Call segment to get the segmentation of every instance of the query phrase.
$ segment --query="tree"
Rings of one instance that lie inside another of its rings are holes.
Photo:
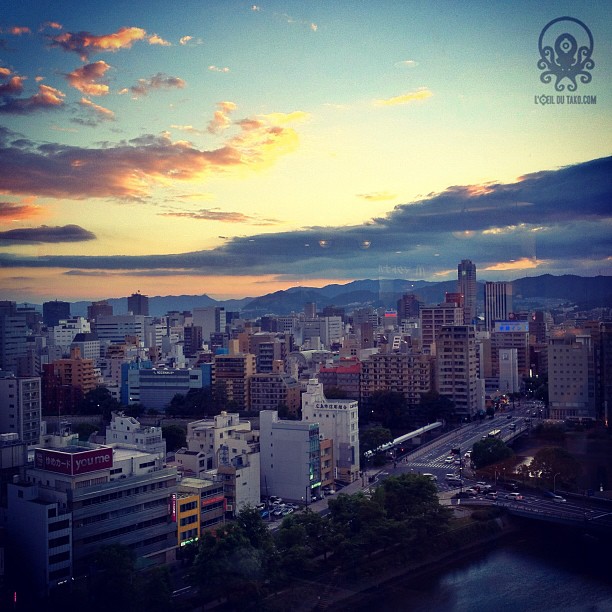
[[[167,452],[173,452],[187,445],[186,438],[186,430],[179,425],[172,425],[162,426],[162,435],[166,442]]]
[[[112,411],[121,411],[121,404],[115,399],[107,388],[103,386],[98,386],[86,393],[77,408],[78,414],[89,415],[97,415],[102,414],[105,421],[110,421]]]
[[[581,473],[581,467],[579,463],[573,455],[563,448],[559,447],[545,447],[536,452],[530,464],[529,468],[532,473],[538,473],[541,479],[553,486],[557,483],[573,484]]]
[[[486,439],[475,443],[472,451],[471,460],[477,469],[505,461],[513,456],[513,452],[500,438],[486,438]]]
[[[137,589],[136,593],[137,601],[137,610],[140,612],[165,612],[172,609],[173,604],[172,599],[172,587],[170,575],[167,567],[156,567],[143,574],[137,576]]]
[[[399,476],[386,478],[383,482],[382,486],[377,488],[374,499],[383,505],[387,517],[394,520],[406,522],[425,534],[437,533],[448,523],[450,516],[448,509],[439,504],[436,485],[428,477],[412,474],[403,474]]]
[[[87,441],[92,433],[100,430],[100,427],[91,423],[79,423],[72,426],[73,433],[77,433],[80,441]]]
[[[372,427],[370,428],[360,430],[360,447],[363,452],[373,451],[385,443],[390,442],[393,438],[391,431],[387,428],[381,427]]]
[[[88,589],[93,610],[133,610],[135,603],[135,555],[131,550],[124,546],[116,544],[102,547],[95,553],[93,565],[94,569],[89,578]]]
[[[455,403],[447,397],[433,391],[425,393],[421,394],[419,405],[417,407],[417,411],[420,421],[424,423],[431,423],[441,419],[452,420],[455,415]]]
[[[360,418],[365,417],[364,422],[376,421],[381,423],[383,427],[393,430],[405,430],[409,425],[409,417],[406,400],[403,394],[399,392],[383,391],[377,391],[372,394],[361,413]]]
[[[258,511],[252,508],[245,508],[237,515],[237,520],[216,531],[216,535],[206,532],[201,539],[190,573],[191,582],[198,586],[205,600],[215,599],[221,597],[227,599],[230,605],[241,610],[256,609],[263,595],[266,581],[275,579],[278,565],[276,550],[271,536]]]

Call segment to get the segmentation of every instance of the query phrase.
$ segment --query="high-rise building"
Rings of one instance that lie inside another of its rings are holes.
[[[87,307],[87,317],[90,321],[93,320],[97,320],[101,316],[113,316],[113,307],[105,300],[99,301],[92,302],[90,306]]]
[[[16,377],[10,372],[0,371],[0,433],[16,433],[21,441],[29,445],[38,444],[41,430],[41,377]]]
[[[558,420],[596,420],[596,372],[592,338],[588,335],[578,335],[568,334],[563,337],[550,339],[548,347],[548,382],[550,418]]]
[[[494,329],[496,321],[505,321],[509,320],[512,310],[512,283],[508,282],[485,282],[485,298],[484,302],[485,308],[485,325],[487,330],[491,331]]]
[[[25,315],[17,314],[14,302],[5,302],[0,305],[0,369],[11,371],[17,374],[21,374],[20,362],[26,358],[28,351],[27,341],[28,329]]]
[[[411,319],[418,318],[419,314],[419,302],[417,296],[414,294],[404,294],[397,302],[397,316],[399,321],[406,319]]]
[[[420,309],[420,319],[422,350],[424,354],[436,355],[436,339],[442,327],[449,325],[462,325],[464,316],[462,307],[457,306],[455,302],[447,302],[432,306],[425,306]]]
[[[139,293],[135,293],[127,298],[128,307],[128,311],[135,315],[149,316],[149,300],[148,296]]]
[[[65,320],[70,318],[70,303],[56,300],[43,303],[43,321],[45,325],[49,327],[58,325],[60,320]]]
[[[256,372],[256,359],[255,355],[248,353],[216,355],[214,359],[214,367],[213,371],[214,383],[214,392],[221,398],[235,403],[234,405],[240,410],[246,410],[249,405],[249,380]]]
[[[471,260],[465,259],[458,264],[458,292],[464,296],[464,324],[474,324],[477,314],[477,291],[476,266]]]
[[[478,361],[476,349],[475,328],[471,325],[452,325],[443,327],[439,334],[437,342],[437,382],[438,392],[452,401],[455,406],[455,413],[462,418],[471,418],[476,412],[479,406]]]

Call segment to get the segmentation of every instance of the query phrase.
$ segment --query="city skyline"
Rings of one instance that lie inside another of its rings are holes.
[[[479,280],[501,280],[545,274],[612,275],[610,233],[612,189],[611,124],[612,30],[606,5],[581,2],[512,3],[512,7],[475,2],[460,9],[453,3],[381,2],[375,6],[285,2],[184,2],[171,8],[153,0],[144,14],[125,3],[65,2],[56,6],[29,1],[4,7],[0,30],[0,299],[33,302],[123,297],[138,290],[147,295],[206,294],[216,299],[239,298],[299,286],[320,286],[363,278],[400,278],[436,281],[455,280],[461,259],[473,260]],[[540,81],[538,39],[546,24],[567,14],[590,27],[594,41],[592,82],[578,85],[577,94],[590,96],[590,104],[561,104],[553,85]]]

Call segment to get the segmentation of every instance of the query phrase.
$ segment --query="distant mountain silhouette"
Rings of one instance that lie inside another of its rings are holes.
[[[246,317],[254,317],[266,314],[285,315],[294,312],[302,312],[306,303],[315,302],[318,310],[328,306],[344,307],[347,313],[357,308],[370,307],[396,308],[397,300],[405,293],[414,293],[422,303],[435,304],[443,301],[447,292],[456,292],[457,281],[432,282],[397,279],[381,280],[364,279],[350,282],[344,285],[332,284],[321,288],[307,287],[295,287],[253,298],[219,301],[204,295],[159,296],[149,297],[149,310],[151,316],[161,316],[170,311],[191,311],[196,307],[222,306],[228,311],[239,311]],[[581,308],[612,307],[612,276],[583,277],[574,275],[555,276],[547,274],[542,276],[521,278],[513,281],[514,309],[519,309],[524,301],[528,305],[540,299],[544,305],[550,300],[560,300],[576,304]],[[113,307],[114,314],[125,314],[127,310],[127,298],[107,299]],[[71,314],[85,316],[90,302],[83,301],[71,303]],[[484,294],[484,282],[478,282],[478,300],[482,302]]]

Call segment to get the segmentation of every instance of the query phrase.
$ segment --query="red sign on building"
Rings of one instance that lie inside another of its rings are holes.
[[[101,448],[97,449],[87,449],[72,451],[41,449],[35,449],[35,467],[41,469],[49,471],[73,476],[105,469],[111,468],[113,464],[113,457],[112,448]]]

